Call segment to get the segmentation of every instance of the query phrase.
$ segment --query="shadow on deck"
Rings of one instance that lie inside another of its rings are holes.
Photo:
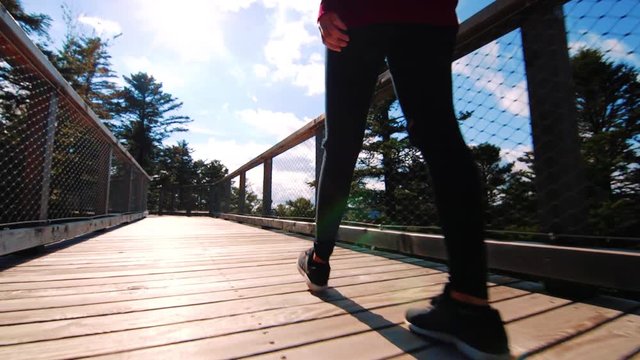
[[[402,322],[407,307],[427,305],[430,298],[438,294],[448,278],[441,265],[403,256],[347,247],[337,248],[332,259],[331,289],[319,297],[308,292],[294,266],[297,254],[311,245],[307,239],[221,220],[201,217],[192,218],[164,216],[153,217],[94,236],[47,248],[42,255],[28,259],[10,255],[0,259],[0,359],[56,359],[85,357],[126,358],[237,358],[250,357],[280,359],[317,358],[380,359],[463,359],[451,348],[413,335]],[[638,302],[601,296],[582,303],[546,295],[538,284],[500,276],[491,276],[490,299],[505,319],[513,354],[522,357],[560,359],[622,359],[637,356],[640,349],[640,315]]]

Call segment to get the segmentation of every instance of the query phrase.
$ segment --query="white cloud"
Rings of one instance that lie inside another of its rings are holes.
[[[274,169],[273,177],[272,192],[273,205],[274,207],[278,204],[283,204],[288,200],[294,200],[300,197],[310,199],[315,202],[315,197],[314,188],[309,187],[307,183],[315,180],[315,175],[312,170],[308,173],[288,171],[279,171],[278,169]]]
[[[464,76],[474,81],[475,86],[492,94],[500,107],[505,110],[517,116],[527,117],[530,115],[529,110],[528,93],[526,81],[522,81],[514,85],[510,85],[502,72],[494,69],[500,69],[502,61],[499,55],[501,50],[497,41],[493,41],[477,51],[474,55],[464,57],[454,62],[452,66],[453,73]]]
[[[153,62],[149,58],[142,56],[143,57],[123,56],[122,59],[123,64],[126,70],[125,75],[128,76],[133,73],[144,72],[154,77],[157,81],[162,83],[164,88],[170,92],[174,91],[177,89],[185,87],[187,76],[181,72],[189,70],[187,68],[183,68],[177,71],[175,67],[170,63]]]
[[[210,128],[199,126],[192,123],[185,125],[189,132],[197,134],[215,136],[220,136],[220,132],[218,131],[213,130]]]
[[[154,34],[153,46],[164,48],[177,54],[185,61],[207,61],[217,58],[226,58],[230,55],[225,42],[223,25],[227,14],[247,8],[257,0],[191,0],[186,4],[178,4],[174,1],[164,0],[137,0],[138,8],[138,16],[143,28]]]
[[[259,64],[255,64],[253,67],[254,74],[259,78],[265,78],[268,76],[269,72],[269,67],[265,66],[267,65]]]
[[[210,137],[205,143],[191,143],[190,146],[194,150],[193,157],[196,159],[201,159],[209,161],[214,160],[220,160],[224,165],[228,167],[229,171],[233,171],[268,149],[273,144],[264,144],[251,141],[247,142],[239,142],[233,139],[214,137]]]
[[[109,20],[103,19],[98,17],[94,17],[83,15],[78,16],[78,22],[91,26],[95,30],[98,35],[103,36],[113,36],[122,33],[122,29],[119,23]]]
[[[601,50],[606,56],[614,60],[622,61],[640,66],[640,59],[634,50],[622,40],[613,38],[606,38],[598,34],[584,30],[580,30],[580,40],[571,42],[569,46],[571,54],[575,54],[579,50],[585,48],[593,48]]]
[[[235,78],[239,83],[243,83],[247,79],[247,75],[243,69],[239,66],[235,65],[236,66],[231,66],[228,71],[228,74]]]
[[[257,131],[264,135],[277,137],[277,142],[304,126],[309,121],[299,119],[295,114],[287,112],[277,112],[261,109],[247,109],[236,112],[236,117],[251,127],[252,129]]]
[[[519,145],[512,149],[502,148],[500,151],[500,155],[506,162],[514,163],[514,170],[524,170],[528,169],[528,165],[522,162],[518,161],[518,158],[523,157],[525,153],[529,152],[533,150],[530,145]]]
[[[274,24],[267,43],[264,47],[264,53],[266,64],[260,64],[254,65],[254,73],[260,78],[268,78],[274,82],[287,81],[296,86],[306,89],[306,94],[310,96],[324,93],[324,66],[323,59],[314,46],[320,45],[319,34],[311,33],[307,30],[315,27],[315,16],[317,9],[317,4],[306,1],[292,0],[282,1],[264,0],[264,5],[275,9],[273,18]]]

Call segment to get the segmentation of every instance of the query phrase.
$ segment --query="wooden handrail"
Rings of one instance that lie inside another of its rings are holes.
[[[324,122],[325,118],[323,114],[311,121],[295,132],[255,158],[251,160],[222,179],[212,185],[219,184],[236,177],[242,173],[262,164],[267,160],[273,158],[311,138],[315,135],[316,130],[321,126],[324,126]]]

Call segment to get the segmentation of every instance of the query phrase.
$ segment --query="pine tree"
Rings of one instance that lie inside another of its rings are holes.
[[[117,76],[111,68],[111,56],[108,51],[110,41],[118,37],[119,35],[110,40],[106,40],[94,34],[88,35],[78,33],[74,17],[67,7],[63,7],[64,15],[67,28],[67,33],[62,48],[55,54],[54,63],[62,75],[80,96],[91,108],[99,118],[105,121],[107,126],[112,116],[112,112],[114,97],[118,89],[114,80]]]
[[[596,233],[604,235],[634,236],[640,235],[640,222],[637,215],[640,210],[640,185],[638,176],[640,159],[640,84],[638,69],[626,64],[616,64],[606,58],[602,51],[591,49],[582,49],[571,58],[578,110],[578,124],[582,152],[591,185],[589,193],[590,203],[590,221],[593,229]]]
[[[153,76],[141,72],[124,78],[126,84],[125,88],[117,93],[115,98],[113,131],[118,138],[124,142],[129,151],[139,164],[146,170],[152,172],[155,157],[162,145],[162,141],[169,137],[172,133],[187,131],[187,129],[181,126],[192,121],[189,117],[175,114],[182,107],[183,103],[162,89],[162,83],[158,82]]]

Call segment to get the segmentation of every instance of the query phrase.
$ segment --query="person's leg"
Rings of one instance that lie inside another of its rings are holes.
[[[383,67],[384,57],[383,47],[385,28],[377,25],[351,30],[349,45],[340,52],[328,51],[326,67],[326,132],[323,144],[324,155],[318,187],[316,207],[316,239],[314,245],[316,255],[327,262],[334,249],[338,229],[345,210],[355,164],[361,149],[368,111],[378,75]]]
[[[362,146],[367,114],[376,81],[384,60],[383,46],[386,28],[381,25],[349,30],[350,42],[341,52],[327,51],[326,83],[326,105],[325,138],[323,142],[324,154],[318,187],[316,206],[316,236],[313,248],[300,254],[297,264],[298,270],[305,280],[310,290],[319,291],[326,289],[330,272],[329,260],[334,248],[338,229],[345,210],[355,164]]]
[[[456,33],[454,29],[446,29],[415,25],[397,26],[392,37],[388,60],[394,83],[395,90],[408,123],[410,139],[421,151],[429,167],[449,259],[450,282],[441,296],[433,300],[431,309],[408,309],[406,316],[411,331],[437,339],[455,344],[459,350],[474,359],[509,359],[508,340],[499,313],[487,305],[487,264],[483,233],[483,211],[481,185],[477,168],[460,132],[454,112],[452,96],[451,63]]]
[[[421,25],[397,26],[391,42],[388,60],[396,93],[407,121],[411,143],[420,149],[428,165],[436,198],[436,203],[445,238],[445,242],[448,254],[451,290],[482,299],[487,299],[486,281],[487,275],[486,254],[483,236],[483,210],[481,185],[477,168],[460,132],[454,112],[452,95],[451,63],[457,29],[432,27]]]

